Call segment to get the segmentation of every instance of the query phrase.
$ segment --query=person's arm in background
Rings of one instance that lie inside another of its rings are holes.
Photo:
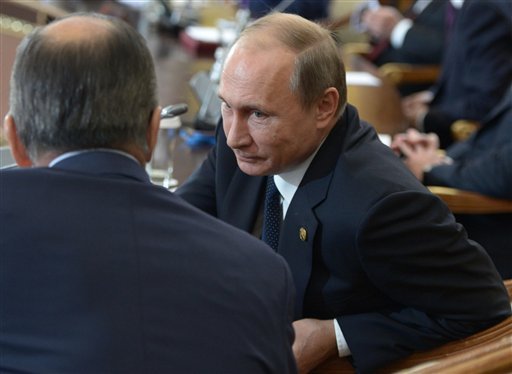
[[[440,64],[443,52],[445,39],[444,30],[444,22],[445,2],[438,0],[434,0],[425,7],[422,2],[414,4],[411,13],[417,14],[414,20],[403,15],[395,8],[390,6],[384,6],[371,8],[364,11],[361,17],[362,25],[372,38],[381,41],[388,41],[393,49],[393,53],[380,62],[398,62],[422,64]]]
[[[389,6],[382,6],[375,8],[369,8],[362,13],[361,20],[366,30],[374,39],[381,40],[389,40],[392,32],[398,23],[404,20],[404,16],[396,8]]]
[[[436,134],[431,133],[427,134],[421,133],[414,129],[409,129],[406,133],[398,134],[394,137],[391,148],[403,158],[405,164],[414,175],[421,181],[423,181],[425,172],[429,171],[434,167],[445,164],[451,164],[453,161],[442,154],[439,149],[439,139]]]
[[[433,0],[417,17],[414,21],[408,20],[401,21],[394,29],[390,37],[391,46],[399,51],[400,62],[427,64],[441,64],[446,39],[444,23],[445,0]]]
[[[450,137],[449,127],[456,119],[465,119],[481,121],[485,116],[501,98],[510,84],[512,77],[512,48],[511,23],[512,6],[511,2],[466,0],[463,7],[459,13],[455,32],[464,34],[462,38],[453,35],[451,43],[465,44],[463,48],[458,45],[454,47],[464,49],[464,55],[457,56],[457,61],[453,61],[454,69],[460,69],[464,73],[458,83],[460,87],[460,94],[457,98],[449,100],[449,104],[442,106],[436,104],[435,100],[426,113],[417,113],[415,118],[409,118],[412,123],[420,124],[418,128],[426,132],[434,132],[439,135],[443,146],[450,144]]]
[[[448,151],[447,156],[439,152],[439,142],[436,134],[422,134],[412,129],[406,133],[396,135],[391,146],[394,151],[404,156],[404,162],[414,175],[426,185],[435,185],[452,187],[481,193],[487,195],[504,198],[512,198],[512,143],[496,147],[489,147],[488,152],[479,152],[478,157],[471,157],[471,152],[476,152],[467,141],[451,147]],[[459,157],[453,158],[448,156],[457,152]],[[457,151],[450,152],[451,148]]]
[[[486,154],[481,157],[467,160],[455,161],[451,164],[447,165],[441,165],[434,167],[423,175],[423,183],[427,185],[437,185],[448,186],[477,192],[495,197],[512,199],[512,144],[497,148],[491,148]]]

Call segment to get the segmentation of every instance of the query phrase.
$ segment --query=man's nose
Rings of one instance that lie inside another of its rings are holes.
[[[250,135],[248,129],[247,122],[245,118],[239,114],[233,114],[228,120],[229,123],[225,123],[225,127],[228,146],[233,149],[241,148],[250,144],[251,140]]]

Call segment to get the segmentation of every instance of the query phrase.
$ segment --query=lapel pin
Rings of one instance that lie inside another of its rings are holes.
[[[299,237],[301,241],[307,241],[307,232],[306,228],[302,227],[300,227],[299,232]]]

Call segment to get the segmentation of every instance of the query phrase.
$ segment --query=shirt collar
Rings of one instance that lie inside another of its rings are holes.
[[[67,152],[60,155],[54,159],[49,163],[48,167],[52,168],[60,162],[66,159],[80,155],[85,153],[94,152],[104,152],[115,153],[126,157],[131,159],[139,164],[136,158],[130,154],[116,149],[104,148],[95,148],[93,149],[87,149],[75,151]]]
[[[318,147],[307,159],[297,166],[291,170],[287,172],[276,175],[274,175],[274,182],[281,195],[282,199],[282,203],[283,217],[285,217],[286,213],[295,193],[297,190],[303,178],[313,159],[322,145],[325,138]]]

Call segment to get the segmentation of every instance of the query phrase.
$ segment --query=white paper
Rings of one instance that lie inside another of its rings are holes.
[[[376,87],[381,86],[381,80],[373,75],[367,72],[353,71],[347,71],[346,74],[346,81],[347,85],[371,86]]]
[[[185,30],[186,34],[192,38],[192,39],[207,43],[218,44],[222,42],[229,44],[236,38],[236,34],[235,30],[229,29],[222,29],[222,40],[221,37],[221,32],[218,28],[214,27],[198,26],[188,26]]]

